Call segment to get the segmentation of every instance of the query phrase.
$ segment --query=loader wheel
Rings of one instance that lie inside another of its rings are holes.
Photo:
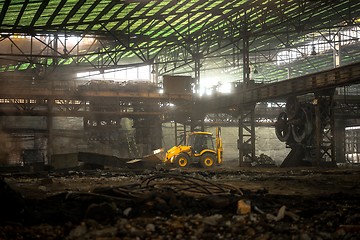
[[[180,154],[176,156],[175,160],[175,164],[177,164],[177,166],[182,167],[187,167],[189,164],[189,159],[188,155],[184,154],[185,153],[180,153]]]
[[[200,164],[201,166],[207,168],[214,166],[215,160],[215,156],[213,154],[205,153],[202,157],[201,155]]]

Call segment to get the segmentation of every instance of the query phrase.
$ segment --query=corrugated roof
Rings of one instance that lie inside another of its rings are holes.
[[[35,36],[50,34],[78,36],[86,35],[101,38],[103,42],[97,51],[103,53],[102,61],[110,65],[116,59],[143,62],[152,62],[155,56],[170,62],[179,61],[177,66],[168,67],[165,72],[173,71],[185,72],[191,69],[186,67],[193,59],[195,55],[200,56],[206,63],[208,68],[223,67],[225,61],[230,61],[234,65],[241,65],[242,41],[246,29],[250,37],[250,44],[251,62],[257,61],[256,65],[268,60],[281,49],[295,47],[305,43],[312,38],[307,33],[325,34],[338,31],[342,28],[358,25],[360,16],[360,1],[354,0],[231,0],[224,1],[216,0],[84,0],[77,1],[71,0],[52,0],[48,1],[30,0],[0,0],[0,32],[3,36],[0,40],[4,39],[10,34],[24,34]],[[82,62],[99,62],[99,58],[95,56],[88,57]],[[277,66],[269,65],[274,75],[282,75],[282,71],[274,70]],[[28,56],[22,59],[18,55],[17,59],[26,63],[30,62],[29,67],[33,66],[33,62],[27,60]],[[65,65],[74,62],[73,60],[62,61]],[[89,50],[88,54],[94,54],[96,50]],[[354,59],[358,59],[356,51]]]

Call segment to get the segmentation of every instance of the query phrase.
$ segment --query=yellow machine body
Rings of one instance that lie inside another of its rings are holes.
[[[164,161],[166,163],[173,164],[179,167],[185,167],[191,164],[196,163],[200,164],[203,167],[211,167],[217,164],[221,164],[223,161],[223,149],[221,136],[221,132],[220,128],[216,128],[216,136],[215,147],[213,140],[213,134],[209,132],[193,132],[188,135],[187,140],[185,145],[181,145],[175,146],[169,149],[166,153]]]

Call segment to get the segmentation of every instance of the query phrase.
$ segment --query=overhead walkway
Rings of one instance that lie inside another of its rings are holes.
[[[360,83],[360,62],[349,65],[343,66],[325,71],[320,72],[290,79],[260,86],[253,87],[249,86],[245,86],[239,91],[233,94],[225,96],[220,96],[215,99],[201,99],[197,102],[204,108],[205,106],[207,112],[225,112],[232,109],[241,108],[245,108],[256,103],[280,99],[285,99],[290,96],[298,96],[304,94],[317,92],[328,89]]]

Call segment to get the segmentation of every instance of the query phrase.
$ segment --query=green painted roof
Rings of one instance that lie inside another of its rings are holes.
[[[317,36],[349,27],[358,25],[360,16],[360,0],[321,0],[317,1],[303,0],[196,0],[52,0],[48,1],[32,0],[0,0],[0,33],[4,40],[7,35],[18,34],[36,36],[52,34],[83,37],[84,35],[102,39],[102,43],[98,45],[103,55],[101,57],[93,54],[100,50],[90,49],[85,50],[89,56],[58,61],[58,64],[98,64],[100,60],[109,65],[121,59],[124,63],[128,58],[130,62],[152,62],[154,58],[167,59],[166,63],[179,61],[176,67],[167,67],[166,72],[183,72],[188,70],[186,66],[195,54],[200,52],[206,68],[224,68],[224,62],[228,61],[240,68],[236,72],[240,77],[244,32],[245,27],[250,38],[250,54],[252,64],[262,67],[267,72],[263,79],[275,80],[284,76],[285,69],[271,63],[274,55],[281,50],[300,46],[310,42],[314,32]],[[33,67],[36,63],[29,55],[23,58],[17,55],[15,68],[20,70]],[[323,61],[311,60],[303,65],[314,69],[328,67]],[[344,52],[344,61],[357,61],[359,53],[351,49],[351,55]],[[5,67],[1,61],[2,69],[15,69]],[[12,58],[7,53],[6,58]],[[46,60],[41,62],[54,62]],[[26,51],[22,51],[26,55]]]

